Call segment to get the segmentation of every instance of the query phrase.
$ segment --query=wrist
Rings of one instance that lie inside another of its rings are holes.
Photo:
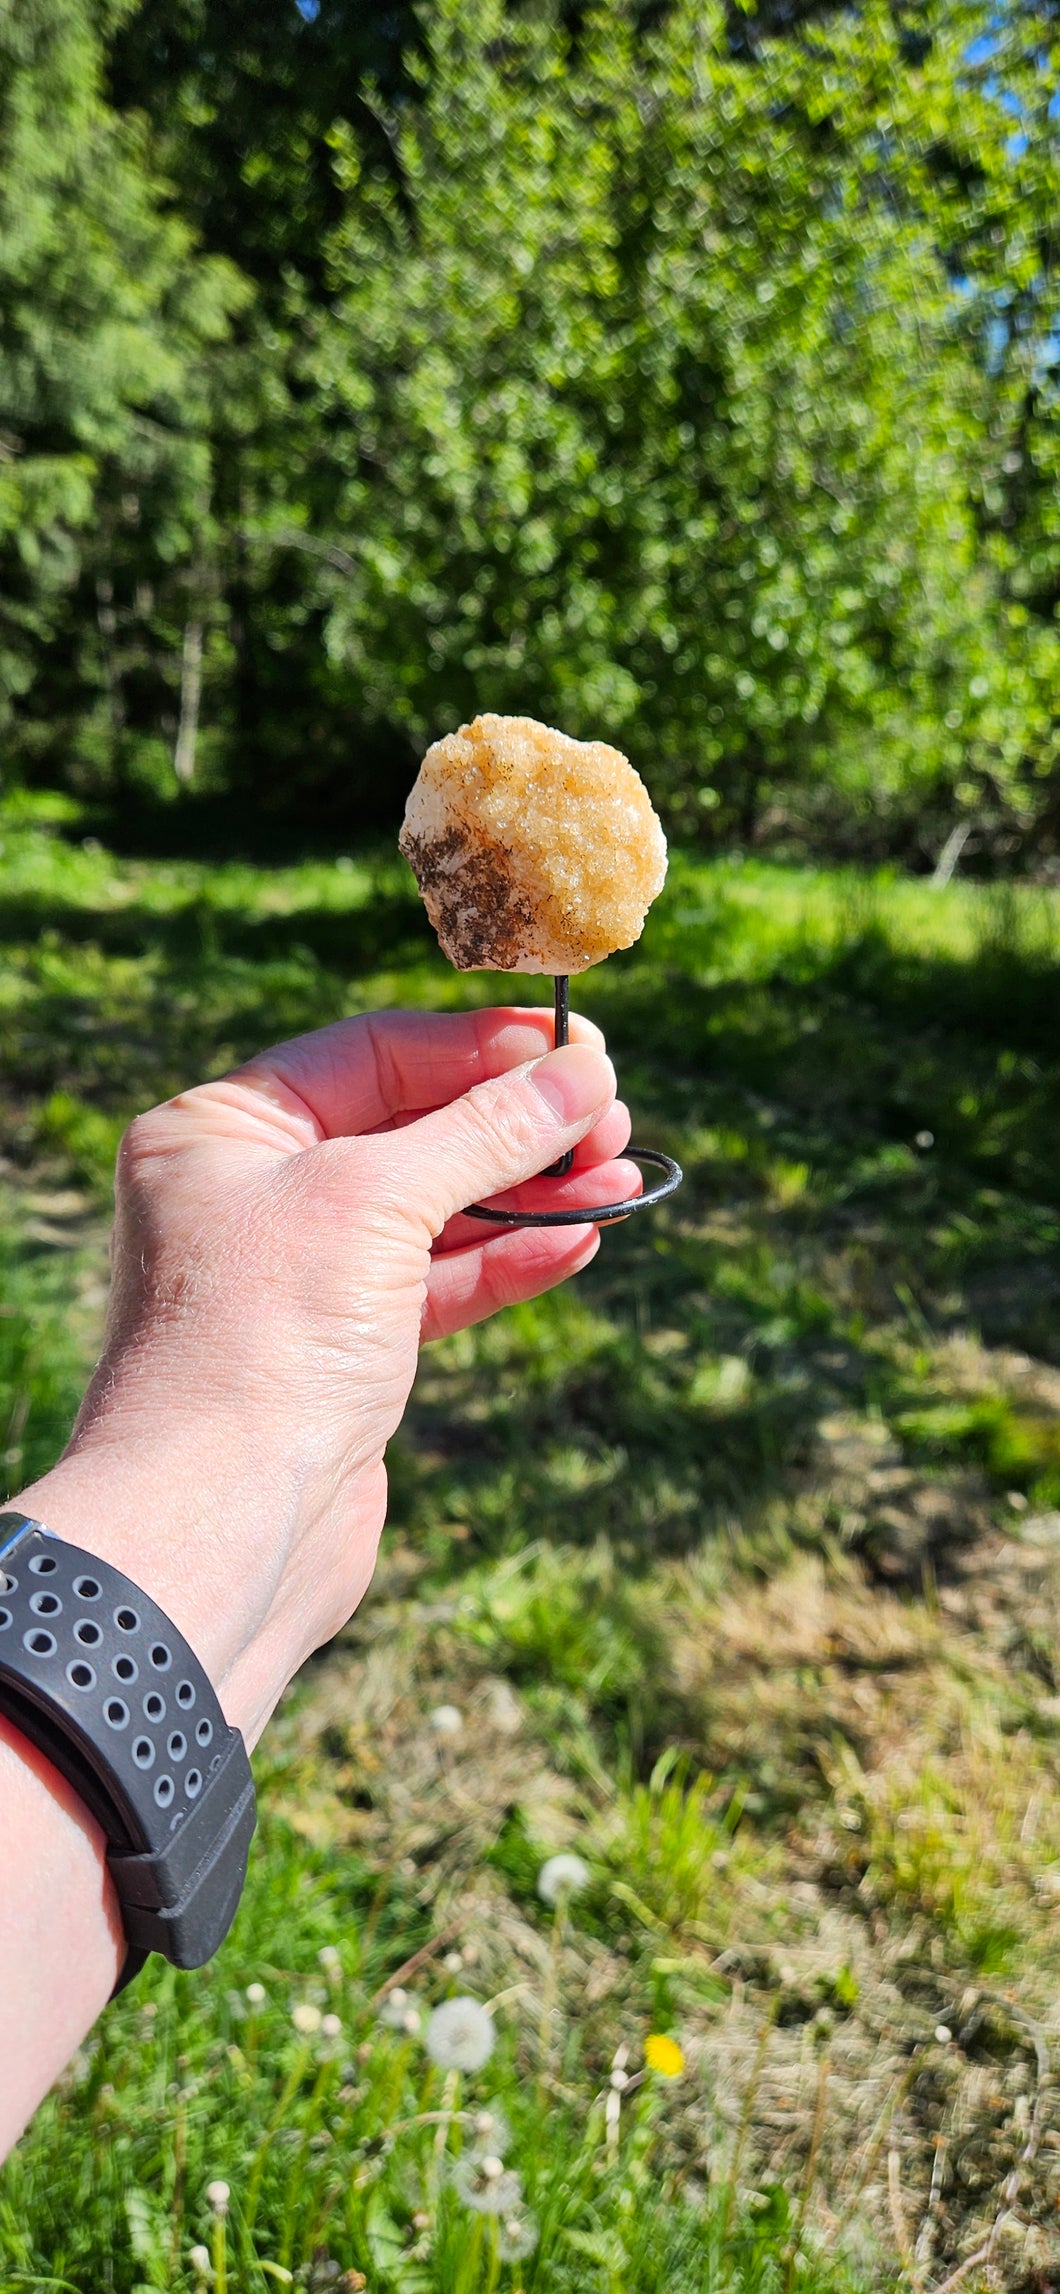
[[[345,1623],[369,1583],[385,1509],[385,1475],[380,1464],[362,1466],[336,1487],[332,1476],[314,1477],[251,1442],[244,1425],[210,1418],[209,1445],[173,1410],[163,1422],[116,1412],[76,1435],[69,1450],[50,1472],[6,1503],[41,1521],[53,1534],[108,1561],[152,1597],[181,1631],[212,1681],[227,1720],[252,1749],[284,1689],[307,1657]],[[299,1566],[299,1548],[308,1523],[318,1536],[324,1519],[332,1522],[325,1548],[332,1566]]]
[[[261,1627],[264,1591],[238,1563],[244,1535],[260,1536],[260,1524],[250,1518],[246,1478],[232,1471],[229,1496],[194,1464],[189,1445],[159,1436],[127,1441],[94,1437],[70,1451],[51,1471],[8,1503],[42,1522],[54,1535],[111,1563],[154,1599],[177,1626],[207,1672],[229,1722],[246,1732],[255,1714],[245,1661]],[[267,1693],[265,1684],[257,1684],[257,1702]],[[237,1673],[244,1686],[232,1693]]]

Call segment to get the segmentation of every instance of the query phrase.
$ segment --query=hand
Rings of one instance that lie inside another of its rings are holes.
[[[229,1077],[185,1093],[134,1122],[119,1153],[111,1305],[103,1352],[65,1459],[17,1502],[56,1531],[121,1566],[168,1610],[211,1672],[227,1714],[253,1742],[292,1672],[352,1614],[370,1579],[386,1509],[385,1445],[399,1424],[414,1377],[419,1340],[461,1328],[509,1301],[530,1297],[586,1265],[600,1244],[596,1227],[496,1231],[460,1216],[466,1204],[514,1187],[520,1208],[616,1201],[640,1188],[636,1167],[619,1160],[630,1130],[597,1029],[575,1018],[570,1048],[550,1052],[551,1014],[505,1010],[446,1017],[397,1013],[351,1020],[265,1053]],[[532,1175],[577,1144],[570,1178],[532,1181]]]

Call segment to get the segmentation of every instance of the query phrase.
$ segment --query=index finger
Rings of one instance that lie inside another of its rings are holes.
[[[550,1008],[502,1007],[451,1014],[396,1011],[358,1015],[259,1053],[235,1074],[290,1114],[304,1113],[311,1128],[307,1144],[325,1138],[362,1135],[401,1113],[439,1108],[464,1095],[474,1085],[537,1058],[554,1046],[554,1020]],[[571,1014],[571,1040],[604,1048],[601,1030],[581,1015]]]

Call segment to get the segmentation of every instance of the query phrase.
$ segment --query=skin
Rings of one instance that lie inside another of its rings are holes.
[[[170,1613],[211,1675],[227,1717],[253,1746],[290,1677],[352,1614],[369,1586],[386,1511],[385,1447],[404,1415],[421,1344],[547,1289],[588,1264],[601,1243],[597,1227],[496,1231],[461,1216],[464,1205],[490,1196],[526,1209],[614,1202],[639,1190],[637,1167],[621,1160],[630,1127],[598,1029],[574,1018],[570,1047],[550,1052],[551,1014],[514,1008],[446,1017],[399,1013],[356,1018],[268,1051],[228,1077],[187,1092],[135,1120],[118,1156],[110,1302],[103,1352],[62,1460],[9,1504],[124,1570]],[[99,1829],[47,1761],[0,1722],[0,1793],[7,1851],[0,1883],[0,2156],[9,2146],[108,2000],[124,1951]],[[572,1146],[575,1167],[564,1181],[532,1178]]]

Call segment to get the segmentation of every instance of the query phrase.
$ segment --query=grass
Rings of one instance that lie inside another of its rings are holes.
[[[391,1459],[392,1521],[378,1583],[358,1618],[296,1685],[262,1748],[262,1837],[234,1934],[211,1969],[191,1978],[153,1967],[109,2012],[0,2179],[0,2288],[367,2288],[411,2294],[793,2294],[959,2284],[1040,2290],[1060,2281],[1060,2111],[1054,2098],[1060,1839],[1056,1784],[1060,1725],[1060,901],[1043,893],[679,859],[639,949],[586,977],[582,1005],[606,1025],[642,1139],[680,1152],[689,1177],[674,1205],[613,1235],[579,1284],[432,1351]],[[0,1011],[5,1043],[0,1433],[11,1488],[55,1455],[100,1328],[110,1162],[131,1111],[279,1036],[363,1007],[487,1000],[497,984],[441,965],[400,865],[387,853],[269,865],[117,855],[61,800],[10,800],[0,819]],[[496,2109],[537,2244],[520,2256],[466,2200],[478,2112]],[[453,2082],[422,2044],[430,2007],[461,1991],[494,2003],[497,2046],[481,2073]],[[554,1914],[536,1893],[542,1860],[559,1847],[585,1859],[589,1884]],[[667,2081],[644,2062],[649,2032],[677,2035],[686,2070]],[[396,1980],[415,2031],[385,2011]],[[205,2197],[219,2177],[232,2191],[224,2216]]]

